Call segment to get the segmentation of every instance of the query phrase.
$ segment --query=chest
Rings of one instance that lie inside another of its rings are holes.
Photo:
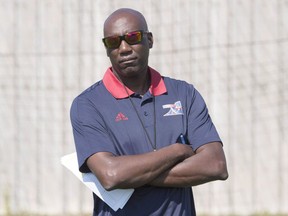
[[[100,108],[107,128],[116,148],[120,155],[131,154],[138,154],[153,151],[154,148],[158,149],[176,142],[177,139],[181,133],[185,133],[186,123],[186,111],[184,99],[176,96],[161,95],[156,97],[134,97],[117,100],[112,100]]]

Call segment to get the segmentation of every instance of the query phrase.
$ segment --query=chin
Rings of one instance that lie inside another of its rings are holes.
[[[141,65],[118,65],[118,67],[115,67],[116,71],[118,75],[124,78],[124,77],[128,78],[139,77],[139,75],[144,75],[143,72],[144,69],[145,71],[145,68],[140,66]]]
[[[139,72],[139,68],[137,67],[136,67],[131,66],[127,67],[120,69],[122,75],[127,77],[131,77],[138,76]]]

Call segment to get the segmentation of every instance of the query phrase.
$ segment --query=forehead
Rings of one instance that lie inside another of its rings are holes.
[[[127,13],[123,13],[121,14],[117,14],[108,18],[105,23],[104,26],[104,37],[116,35],[122,35],[128,32],[134,31],[137,30],[146,30],[145,27],[145,20],[144,23],[142,18],[134,14]]]

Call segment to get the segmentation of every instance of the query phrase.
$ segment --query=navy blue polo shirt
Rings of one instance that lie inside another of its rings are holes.
[[[151,68],[149,69],[151,80],[151,85],[148,91],[142,97],[129,89],[125,90],[122,83],[117,79],[113,73],[111,68],[108,68],[102,80],[96,83],[82,93],[73,101],[71,109],[71,119],[80,172],[91,172],[86,164],[86,160],[93,154],[99,152],[110,152],[118,156],[140,154],[153,151],[153,148],[137,115],[136,109],[151,140],[154,142],[154,131],[156,131],[156,148],[159,149],[176,142],[180,134],[184,134],[188,142],[194,150],[207,143],[217,141],[221,142],[218,134],[210,118],[207,108],[203,99],[194,86],[183,81],[172,79],[168,77],[162,77],[158,72]],[[136,189],[124,208],[115,212],[94,194],[94,215],[178,215],[195,215],[194,201],[191,187],[185,188],[164,188],[148,186],[144,186]]]

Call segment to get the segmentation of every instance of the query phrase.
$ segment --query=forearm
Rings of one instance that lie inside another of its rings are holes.
[[[150,182],[158,176],[159,176],[163,173],[188,157],[192,154],[187,152],[187,148],[183,148],[180,144],[176,144],[164,148],[157,151],[139,155],[123,156],[111,156],[107,157],[107,152],[104,158],[98,154],[93,161],[93,155],[87,162],[88,166],[95,174],[99,179],[103,186],[108,190],[119,188],[136,188],[146,184]],[[96,163],[97,167],[94,166]]]
[[[151,180],[150,185],[162,187],[185,187],[194,186],[208,182],[216,180],[224,180],[228,178],[228,175],[224,153],[222,150],[222,146],[218,146],[221,144],[213,143],[212,150],[216,148],[218,151],[211,151],[211,149],[206,149],[188,158],[160,175],[152,181]]]

